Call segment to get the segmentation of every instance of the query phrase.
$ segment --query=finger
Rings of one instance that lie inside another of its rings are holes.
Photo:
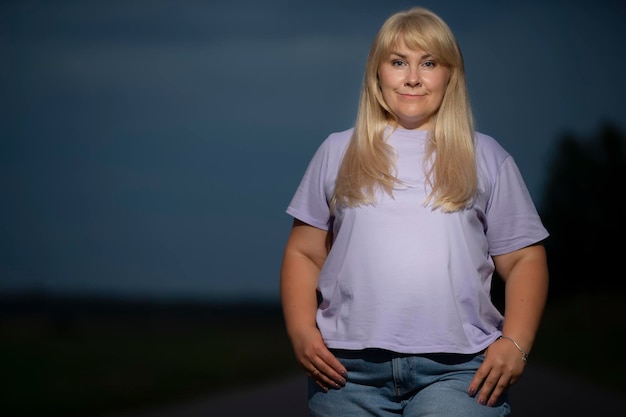
[[[474,397],[479,390],[482,385],[485,379],[489,374],[490,370],[484,362],[477,370],[473,378],[468,387],[468,396]]]
[[[329,351],[320,353],[320,357],[323,361],[323,364],[328,366],[328,372],[324,372],[329,375],[333,375],[333,372],[338,375],[334,375],[337,377],[341,376],[345,378],[347,375],[347,371],[343,364]],[[322,365],[319,369],[323,369]]]
[[[482,405],[486,405],[492,394],[497,385],[500,378],[497,376],[490,375],[484,382],[480,390],[477,401]]]
[[[490,396],[489,397],[487,404],[489,406],[494,406],[497,404],[498,400],[505,390],[509,386],[509,382],[505,382],[505,378],[500,378],[498,382],[495,386]]]
[[[316,378],[320,372],[314,364],[312,364],[308,367],[305,367],[305,369],[308,375],[314,378]]]
[[[312,376],[315,381],[326,390],[330,388],[339,389],[345,385],[346,381],[341,377],[339,377],[339,382],[332,377],[328,376],[327,372],[331,372],[333,375],[337,373],[333,369],[327,366],[323,366],[315,369],[312,373]],[[326,368],[326,373],[320,369]]]
[[[323,391],[327,392],[329,389],[329,384],[326,382],[327,378],[316,368],[311,369],[313,370],[307,370],[307,373],[313,380]]]
[[[337,389],[346,385],[347,373],[343,367],[338,372],[335,368],[325,363],[319,366],[318,369],[320,373],[323,378],[322,379],[330,385]]]
[[[328,350],[325,355],[321,354],[315,361],[310,361],[319,372],[321,380],[334,388],[338,389],[345,386],[347,378],[347,370],[339,360],[331,353]]]

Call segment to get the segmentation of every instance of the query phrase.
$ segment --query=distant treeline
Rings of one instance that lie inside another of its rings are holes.
[[[61,319],[70,315],[74,316],[111,318],[115,317],[126,318],[144,318],[157,319],[161,317],[176,317],[196,320],[211,321],[252,317],[273,319],[282,318],[282,312],[278,302],[248,301],[221,302],[198,300],[174,300],[145,298],[88,296],[82,295],[54,295],[42,293],[21,293],[17,294],[0,294],[0,317],[7,317],[19,314],[40,314],[49,317],[57,317]]]
[[[606,123],[594,134],[589,137],[579,137],[569,133],[563,134],[554,150],[549,166],[540,209],[540,214],[551,236],[545,241],[551,277],[550,292],[551,300],[574,295],[594,293],[625,294],[626,286],[623,269],[624,249],[623,239],[626,234],[626,206],[623,202],[623,195],[626,188],[626,146],[624,133],[611,123]]]

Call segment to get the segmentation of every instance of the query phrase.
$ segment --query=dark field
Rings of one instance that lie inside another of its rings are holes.
[[[93,299],[55,299],[36,297],[26,299],[6,298],[0,300],[0,347],[2,390],[0,416],[31,416],[97,417],[109,412],[184,401],[195,397],[220,394],[234,387],[259,384],[298,371],[284,329],[279,306],[260,304],[218,305],[117,301]],[[586,377],[610,388],[626,393],[626,383],[620,377],[626,370],[619,340],[625,329],[622,296],[586,296],[569,299],[549,305],[531,360]]]
[[[198,304],[167,304],[116,302],[101,300],[40,300],[23,303],[3,301],[2,308],[0,356],[3,363],[1,375],[3,382],[0,416],[96,416],[109,411],[180,400],[198,395],[217,394],[234,386],[257,383],[295,370],[295,364],[283,326],[279,307],[272,305],[243,305],[209,306]]]

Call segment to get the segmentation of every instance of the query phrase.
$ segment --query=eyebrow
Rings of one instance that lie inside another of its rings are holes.
[[[403,59],[407,59],[408,57],[407,55],[397,52],[393,51],[389,54],[391,55],[395,55]],[[429,53],[425,53],[424,55],[420,56],[420,60],[422,60],[427,58],[431,58],[435,57],[433,55]]]

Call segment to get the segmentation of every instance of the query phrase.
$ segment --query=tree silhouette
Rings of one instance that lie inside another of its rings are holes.
[[[549,167],[548,179],[545,186],[540,213],[543,221],[551,235],[546,241],[551,280],[550,299],[582,293],[623,291],[626,287],[625,275],[621,268],[622,259],[626,254],[623,250],[626,227],[626,207],[623,202],[623,193],[626,188],[626,158],[623,133],[610,123],[601,127],[595,137],[584,139],[566,133],[559,141]]]

